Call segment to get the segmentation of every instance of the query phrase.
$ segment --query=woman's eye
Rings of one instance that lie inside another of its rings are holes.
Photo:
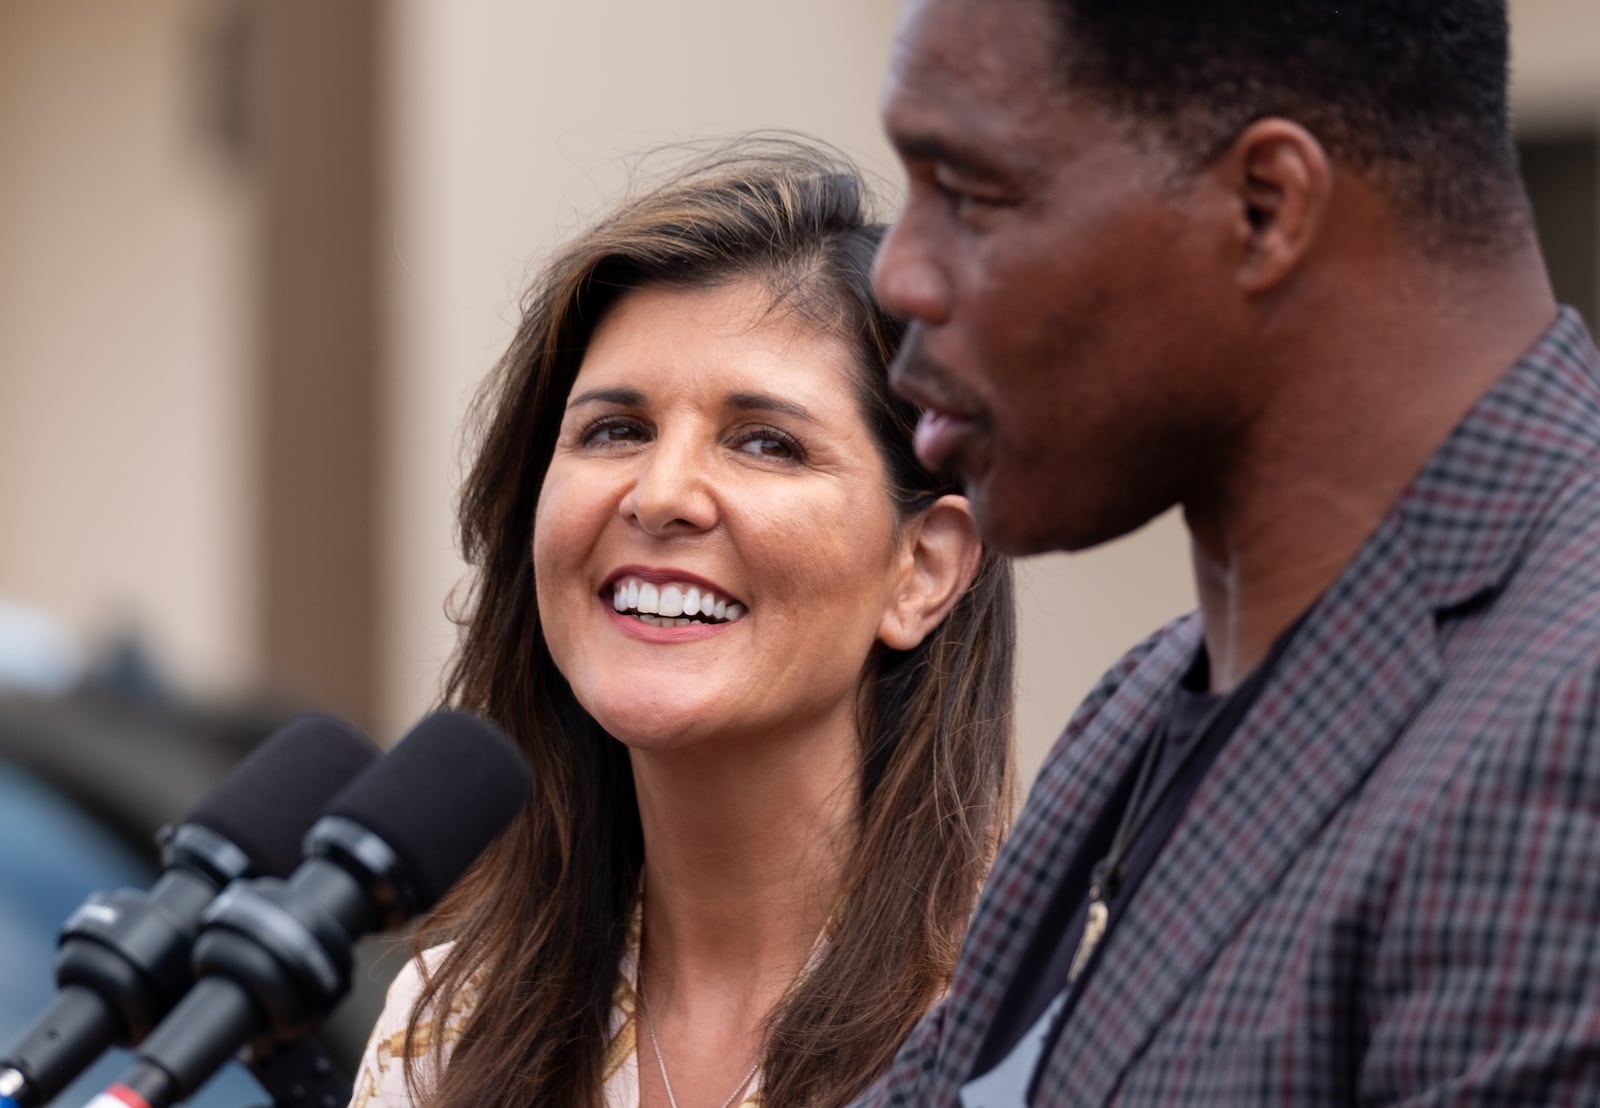
[[[735,443],[736,449],[744,453],[767,459],[797,462],[803,460],[804,454],[799,442],[789,435],[774,429],[763,428],[749,430],[738,436]]]
[[[580,441],[584,445],[603,447],[630,444],[645,441],[647,437],[646,428],[636,420],[619,417],[606,417],[593,422],[583,430]]]

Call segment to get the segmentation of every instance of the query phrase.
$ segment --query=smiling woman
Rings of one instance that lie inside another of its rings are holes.
[[[421,954],[397,981],[357,1083],[356,1105],[839,1105],[867,1086],[940,993],[1009,808],[1013,627],[1010,569],[981,547],[961,490],[921,468],[911,447],[916,411],[887,392],[887,371],[902,330],[872,302],[869,272],[882,227],[869,221],[859,174],[832,152],[794,140],[730,146],[633,200],[563,250],[532,289],[517,337],[475,408],[479,450],[461,502],[463,547],[476,571],[451,679],[451,699],[493,717],[523,745],[537,788],[523,815],[420,933]]]

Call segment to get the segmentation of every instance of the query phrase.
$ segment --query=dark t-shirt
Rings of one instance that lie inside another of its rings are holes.
[[[1120,885],[1108,902],[1108,931],[1070,988],[1066,977],[1084,932],[1093,867],[1108,853],[1128,807],[1140,768],[1137,759],[1087,836],[1043,918],[981,1047],[973,1072],[974,1078],[992,1075],[963,1089],[963,1102],[972,1107],[1028,1104],[1021,1095],[1024,1080],[1030,1096],[1038,1067],[1106,947],[1114,943],[1118,921],[1212,764],[1258,697],[1294,631],[1293,626],[1279,637],[1266,657],[1240,686],[1224,696],[1209,695],[1209,663],[1203,646],[1170,696],[1158,758],[1151,772],[1141,807],[1150,807],[1129,848]]]

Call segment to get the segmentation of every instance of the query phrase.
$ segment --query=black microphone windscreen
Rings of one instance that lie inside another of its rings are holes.
[[[312,714],[296,718],[264,741],[183,819],[217,833],[244,851],[262,876],[288,877],[301,861],[302,839],[333,796],[378,758],[379,749],[355,727],[331,715]]]
[[[462,711],[444,710],[424,718],[383,759],[333,798],[325,814],[343,817],[375,833],[394,850],[422,903],[413,906],[418,913],[432,907],[512,818],[529,796],[531,780],[524,757],[498,728],[479,717]]]

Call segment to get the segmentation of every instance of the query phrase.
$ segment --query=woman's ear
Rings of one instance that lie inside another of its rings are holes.
[[[912,650],[942,620],[971,583],[978,567],[982,547],[968,501],[964,496],[945,495],[905,524],[901,542],[898,570],[877,636],[885,645],[898,650]]]

